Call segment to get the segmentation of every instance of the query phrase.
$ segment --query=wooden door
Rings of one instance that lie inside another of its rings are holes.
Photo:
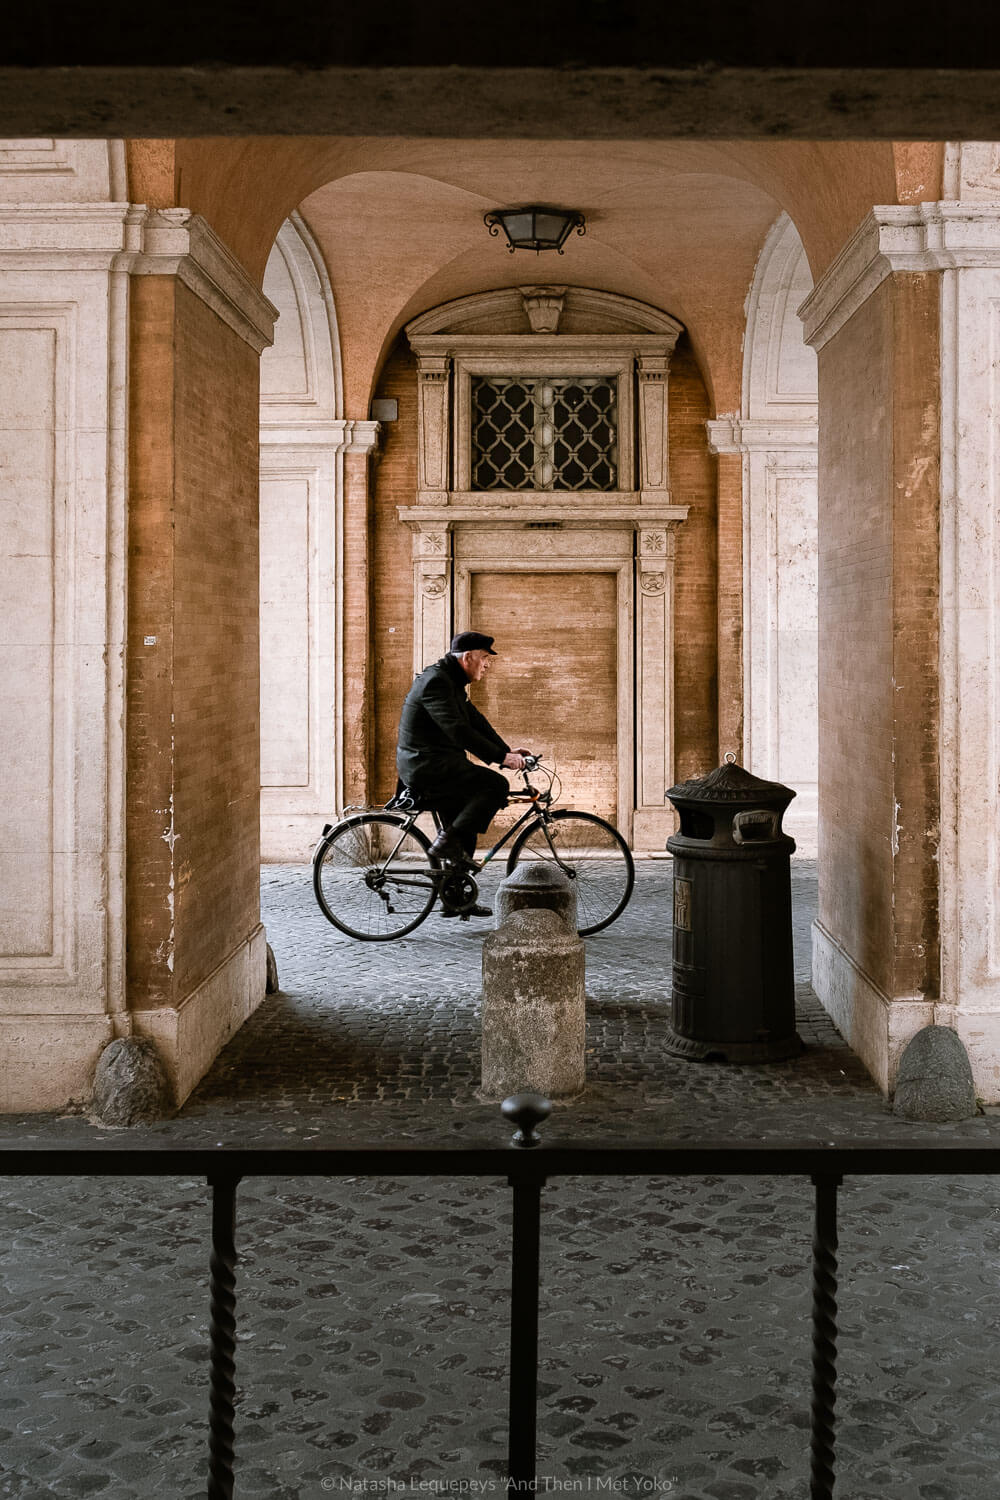
[[[497,655],[485,680],[471,689],[472,699],[509,744],[542,752],[546,765],[556,764],[563,787],[560,805],[593,812],[617,823],[617,577],[612,572],[583,570],[570,572],[475,572],[471,580],[471,628],[494,636]]]

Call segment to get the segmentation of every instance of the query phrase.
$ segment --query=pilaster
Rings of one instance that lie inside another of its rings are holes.
[[[447,354],[419,352],[418,357],[418,504],[446,504],[449,485],[449,415],[451,358]]]
[[[414,674],[418,673],[447,652],[453,632],[452,623],[452,532],[449,523],[419,525],[414,529],[412,542],[414,569]]]
[[[636,588],[634,609],[636,636],[636,753],[637,781],[632,842],[640,849],[662,849],[674,827],[673,811],[665,802],[665,790],[673,781],[673,593],[676,528],[679,520],[639,528],[636,539]]]
[[[668,378],[671,350],[658,355],[640,354],[637,358],[639,436],[639,484],[643,503],[669,504]]]
[[[145,211],[120,202],[0,203],[0,472],[0,551],[4,580],[0,658],[4,720],[0,741],[0,1111],[53,1110],[88,1096],[93,1069],[103,1044],[128,1030],[124,979],[125,604],[128,282],[121,257],[139,241]],[[61,160],[68,173],[74,143],[62,142]],[[0,151],[0,174],[10,171],[13,150]],[[21,178],[25,198],[31,181]]]
[[[373,570],[371,566],[371,473],[377,454],[379,423],[367,420],[349,420],[345,425],[343,527],[344,602],[344,632],[343,716],[344,728],[344,804],[367,804],[372,766],[373,709],[371,651]]]

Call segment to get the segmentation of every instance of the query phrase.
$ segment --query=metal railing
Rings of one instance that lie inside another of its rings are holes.
[[[816,1189],[812,1253],[812,1377],[810,1475],[810,1500],[832,1500],[835,1482],[835,1413],[837,1366],[837,1190],[844,1177],[1000,1174],[1000,1147],[989,1142],[952,1144],[922,1141],[873,1145],[848,1141],[751,1144],[705,1141],[692,1144],[544,1145],[536,1131],[551,1109],[539,1095],[521,1094],[504,1101],[502,1112],[518,1127],[509,1145],[494,1148],[400,1145],[279,1148],[17,1148],[0,1150],[0,1175],[73,1177],[204,1176],[212,1188],[212,1242],[210,1258],[210,1416],[208,1500],[233,1500],[236,1320],[236,1200],[242,1178],[263,1176],[507,1178],[513,1193],[511,1268],[508,1453],[508,1489],[514,1493],[533,1493],[537,1487],[536,1436],[541,1195],[546,1179],[557,1177],[691,1176],[808,1177]]]

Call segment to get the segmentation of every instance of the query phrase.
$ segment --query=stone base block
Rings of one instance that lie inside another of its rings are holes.
[[[266,934],[262,925],[194,991],[178,1007],[136,1012],[133,1018],[134,1032],[154,1041],[165,1064],[176,1105],[181,1105],[210,1067],[216,1056],[264,999],[266,990]]]
[[[530,1091],[557,1098],[575,1096],[584,1088],[585,1038],[584,942],[569,930],[554,910],[528,909],[514,912],[499,930],[488,935],[483,944],[482,1097],[495,1100]]]
[[[994,1010],[977,1011],[940,1002],[935,1008],[934,1016],[937,1024],[947,1026],[954,1030],[965,1048],[969,1058],[976,1093],[983,1103],[990,1105],[1000,1104],[1000,1013]]]
[[[102,1052],[113,1036],[112,1021],[106,1014],[62,1015],[29,1014],[3,1016],[0,1020],[0,1113],[31,1113],[61,1110],[86,1104],[90,1097],[95,1068]]]
[[[278,814],[261,812],[261,863],[308,864],[325,822],[335,821],[335,813],[331,808],[325,816],[317,814]]]
[[[818,921],[813,926],[813,988],[833,1021],[883,1092],[887,1095],[893,1091],[900,1055],[914,1034],[935,1020],[935,1003],[916,996],[888,997],[871,979],[837,941]]]
[[[666,841],[678,828],[678,818],[672,807],[666,806],[662,808],[650,808],[636,809],[633,814],[632,847],[636,852],[654,852],[665,851]]]

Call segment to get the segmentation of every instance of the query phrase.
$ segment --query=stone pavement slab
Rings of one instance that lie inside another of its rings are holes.
[[[543,1193],[539,1434],[543,1493],[682,1496],[686,1500],[796,1500],[807,1492],[811,1187],[798,1179],[734,1178],[553,1179]],[[237,1494],[291,1500],[333,1493],[503,1497],[510,1195],[502,1180],[246,1180],[239,1197]],[[177,1179],[5,1179],[0,1186],[3,1389],[0,1393],[0,1496],[196,1497],[205,1494],[208,1197],[205,1183]],[[103,1129],[78,1116],[6,1119],[3,1139],[24,1144],[294,1144],[344,1139],[503,1142],[508,1129],[476,1095],[478,953],[487,925],[430,920],[409,939],[388,946],[351,944],[321,920],[301,869],[264,869],[266,919],[283,987],[235,1038],[176,1119],[130,1131]],[[849,1500],[994,1500],[1000,1447],[1000,1191],[992,1179],[849,1179],[841,1191],[840,1489]],[[544,1126],[546,1140],[861,1139],[995,1140],[995,1112],[957,1126],[915,1127],[895,1119],[808,989],[808,936],[815,867],[794,861],[800,1058],[751,1069],[685,1062],[662,1051],[669,1006],[670,865],[643,861],[635,901],[617,926],[588,941],[588,1091]]]

